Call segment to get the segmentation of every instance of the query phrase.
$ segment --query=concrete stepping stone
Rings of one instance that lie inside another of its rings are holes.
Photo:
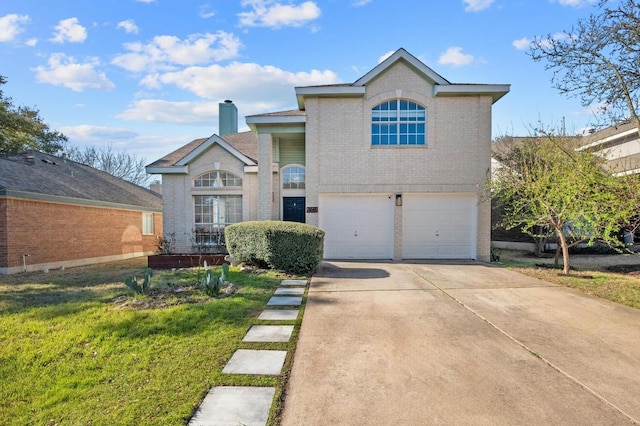
[[[238,349],[221,372],[228,374],[244,374],[267,375],[276,375],[280,374],[286,358],[287,351],[261,350],[256,350]]]
[[[297,320],[298,315],[300,310],[289,310],[283,309],[281,310],[264,310],[257,319],[262,320],[289,320],[293,321]]]
[[[302,297],[284,296],[272,296],[267,303],[268,306],[297,306],[301,305],[302,301]]]
[[[288,342],[293,331],[294,326],[286,325],[253,325],[242,340],[245,342]]]
[[[305,289],[306,288],[279,288],[277,289],[276,289],[274,294],[277,295],[304,295]]]
[[[284,286],[306,286],[307,282],[306,280],[282,280],[280,284]]]
[[[206,396],[204,400],[189,422],[187,426],[213,426],[232,425],[263,426],[267,424],[269,412],[275,393],[275,388],[269,387],[213,387]]]

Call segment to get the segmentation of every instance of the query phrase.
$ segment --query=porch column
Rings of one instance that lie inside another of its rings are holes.
[[[272,165],[273,161],[272,146],[272,138],[271,134],[258,134],[258,220],[271,220],[273,209],[273,178]]]

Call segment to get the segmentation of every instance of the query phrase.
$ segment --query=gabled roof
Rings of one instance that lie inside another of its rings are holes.
[[[253,166],[257,165],[258,148],[256,135],[252,132],[248,131],[234,134],[227,134],[223,136],[213,135],[208,138],[197,139],[154,162],[146,166],[147,173],[154,174],[166,174],[175,173],[180,174],[188,172],[188,164],[216,144],[223,148],[248,166]]]
[[[433,96],[473,96],[488,95],[492,97],[494,103],[510,91],[510,84],[463,84],[451,83],[423,63],[404,49],[400,48],[362,77],[352,84],[342,85],[308,86],[295,88],[299,109],[304,110],[304,99],[308,96],[334,96],[338,97],[357,96],[363,96],[365,92],[365,86],[377,78],[395,64],[401,61],[408,65],[433,84]]]
[[[113,176],[107,173],[77,162],[36,151],[27,151],[16,154],[0,157],[0,195],[21,196],[55,200],[66,202],[78,202],[83,204],[116,205],[120,207],[129,206],[140,207],[144,209],[157,210],[162,210],[162,199],[160,195],[150,190]]]

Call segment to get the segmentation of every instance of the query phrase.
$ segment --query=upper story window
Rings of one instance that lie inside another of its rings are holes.
[[[209,172],[202,175],[195,179],[194,186],[198,188],[225,188],[242,187],[242,179],[236,175],[223,171],[215,171],[213,172]]]
[[[426,109],[422,106],[416,103],[410,101],[397,99],[384,102],[374,107],[372,110],[371,144],[375,146],[396,145],[426,145]]]
[[[283,189],[305,189],[305,168],[298,166],[292,166],[286,167],[283,171]]]

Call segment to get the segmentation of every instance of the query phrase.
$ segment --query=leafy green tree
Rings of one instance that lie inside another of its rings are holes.
[[[534,61],[546,61],[546,70],[553,70],[552,84],[563,94],[577,96],[585,107],[600,103],[606,115],[614,123],[631,120],[640,131],[639,111],[640,107],[640,3],[636,0],[622,0],[614,2],[603,0],[599,4],[598,13],[591,14],[588,18],[578,21],[574,28],[559,35],[555,34],[535,39],[532,43],[529,54]]]
[[[0,89],[0,155],[18,152],[31,149],[51,154],[55,154],[62,150],[65,142],[68,140],[66,136],[59,132],[51,129],[41,118],[37,109],[23,106],[14,106],[11,98],[5,96],[4,92]],[[4,85],[7,81],[6,77],[0,75],[0,86]]]
[[[568,274],[570,270],[569,248],[580,242],[594,243],[597,239],[615,247],[621,245],[618,235],[621,228],[635,213],[633,204],[624,199],[620,194],[633,189],[624,180],[618,179],[602,167],[604,162],[603,158],[591,152],[575,150],[578,146],[575,138],[558,137],[547,134],[542,137],[525,139],[519,146],[515,146],[497,158],[501,165],[494,171],[486,186],[487,194],[496,200],[502,212],[502,226],[507,229],[519,228],[524,232],[536,238],[549,229],[556,236],[563,259],[563,273]]]

